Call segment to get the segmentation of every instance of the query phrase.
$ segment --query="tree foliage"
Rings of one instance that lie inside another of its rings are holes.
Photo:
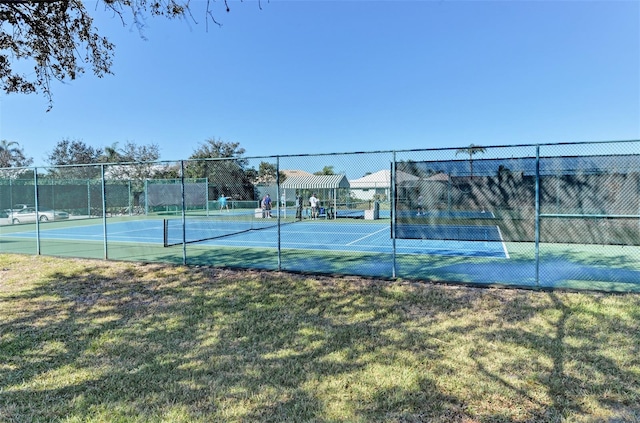
[[[277,179],[281,183],[286,179],[286,175],[283,171],[278,172],[275,164],[263,161],[259,165],[256,180],[257,183],[267,184],[271,184],[276,182]]]
[[[51,80],[63,81],[73,80],[90,69],[98,78],[110,74],[115,46],[104,36],[100,34],[83,0],[0,0],[0,83],[5,93],[43,93],[49,102],[49,109],[53,106]],[[125,26],[129,20],[142,32],[142,22],[146,15],[174,18],[188,18],[195,22],[191,13],[189,0],[99,0],[95,9],[101,8],[119,18]],[[213,2],[207,1],[205,21],[215,20],[211,9]],[[229,12],[228,3],[224,0],[224,9]]]
[[[314,172],[314,175],[333,175],[335,174],[334,170],[334,166],[324,166],[322,170],[320,171]]]
[[[153,162],[159,160],[159,146],[153,143],[148,145],[138,145],[128,140],[122,148],[118,148],[118,143],[115,143],[110,146],[105,148],[103,154],[100,159],[100,162],[113,163],[107,167],[107,171],[109,179],[129,180],[137,182],[136,188],[141,189],[145,179],[155,177],[159,174],[164,174],[167,166],[163,166]]]
[[[25,156],[24,151],[16,141],[0,140],[0,168],[21,167],[29,166],[33,162],[32,158]]]
[[[71,140],[65,138],[57,143],[55,147],[48,155],[46,161],[53,166],[59,166],[79,164],[93,164],[99,162],[103,153],[102,149],[92,147],[80,140]]]
[[[218,198],[220,194],[237,199],[254,199],[253,180],[256,174],[255,170],[247,169],[248,160],[242,157],[246,151],[239,143],[227,142],[210,138],[203,143],[193,152],[185,166],[185,176],[189,178],[207,178],[211,189],[210,198]]]
[[[240,158],[245,154],[245,149],[241,147],[239,143],[229,142],[225,142],[219,139],[209,138],[196,149],[188,159],[228,158]],[[243,166],[247,164],[247,159],[242,159]]]
[[[159,147],[157,144],[153,143],[146,145],[137,145],[132,142],[128,141],[120,151],[120,161],[127,162],[151,162],[156,161],[160,158]]]
[[[71,165],[88,165],[98,163],[104,151],[100,148],[95,148],[86,144],[80,140],[63,139],[57,143],[54,149],[48,153],[46,160],[49,164],[56,167],[49,170],[50,176],[71,179],[88,179],[95,178],[100,176],[100,168],[96,166],[68,166]]]

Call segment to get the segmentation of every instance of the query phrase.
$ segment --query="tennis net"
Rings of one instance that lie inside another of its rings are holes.
[[[295,222],[295,212],[290,211],[287,215],[281,208],[282,216],[278,218],[276,210],[271,211],[271,218],[264,216],[262,210],[257,210],[251,213],[223,213],[207,216],[189,217],[183,221],[181,218],[163,219],[163,238],[165,247],[199,242],[226,237],[259,230],[267,229]]]
[[[354,219],[364,218],[365,210],[370,210],[373,206],[373,201],[354,201],[346,203],[340,203],[336,204],[335,216],[341,218],[356,218]]]
[[[395,226],[395,237],[402,239],[416,239],[468,241],[503,242],[503,237],[500,228],[496,225],[447,225],[417,224],[402,223]]]

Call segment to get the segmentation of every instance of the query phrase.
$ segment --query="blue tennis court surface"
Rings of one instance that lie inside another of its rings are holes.
[[[324,221],[304,221],[280,226],[280,248],[285,249],[293,249],[374,253],[393,253],[389,222],[351,223]],[[440,255],[509,258],[504,243],[493,240],[483,241],[471,241],[428,239],[396,239],[396,253],[401,254],[427,254]],[[107,242],[125,242],[163,245],[165,232],[163,220],[133,220],[126,222],[107,223]],[[266,248],[277,248],[278,227],[272,227],[199,242],[190,245],[220,247]],[[45,224],[41,226],[40,240],[103,241],[105,237],[103,224],[96,224],[47,229]],[[23,238],[36,238],[35,230],[0,235],[0,239],[4,237]],[[187,239],[197,236],[188,233],[189,225],[185,232]],[[181,238],[172,240],[180,242]],[[180,246],[168,248],[182,248]]]
[[[431,210],[422,212],[414,210],[402,210],[397,212],[397,216],[400,217],[436,218],[459,219],[492,219],[496,217],[491,211],[459,210]]]

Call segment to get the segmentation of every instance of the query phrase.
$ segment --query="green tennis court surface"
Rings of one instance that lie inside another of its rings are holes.
[[[164,219],[110,218],[104,223],[100,218],[40,224],[40,242],[43,254],[74,257],[104,258],[107,253],[109,259],[148,262],[160,261],[181,264],[186,253],[186,264],[260,269],[347,274],[387,278],[395,277],[439,281],[454,281],[475,284],[495,283],[504,285],[601,289],[609,291],[634,291],[640,289],[640,264],[637,260],[638,247],[590,245],[546,244],[540,247],[540,263],[537,268],[534,245],[530,243],[418,239],[390,239],[390,221],[373,221],[345,219],[331,220],[309,220],[281,226],[249,231],[216,239],[186,244],[164,247]],[[35,224],[0,226],[0,252],[35,253],[36,241]],[[198,231],[196,220],[189,217],[185,237],[194,237],[188,231]],[[410,231],[414,236],[422,231],[418,226]],[[281,256],[276,254],[280,235]],[[539,282],[533,276],[537,271],[540,275]],[[392,255],[395,242],[396,258]],[[454,229],[440,227],[447,232]],[[392,273],[394,262],[396,271]]]
[[[108,223],[105,232],[102,224],[81,225],[50,228],[41,224],[40,240],[80,241],[115,242],[146,244],[167,244],[179,248],[183,240],[190,242],[201,240],[197,244],[203,247],[277,248],[278,225],[275,219],[258,219],[265,227],[254,227],[256,221],[219,221],[215,219],[187,219],[184,232],[181,219],[172,219],[168,222],[160,219],[136,220]],[[284,223],[280,228],[280,248],[287,249],[358,252],[369,253],[393,253],[389,222],[364,222],[354,223],[326,220],[308,220],[292,224]],[[396,239],[396,250],[397,254],[430,254],[450,256],[466,256],[507,258],[508,254],[504,243],[497,241],[494,233],[486,239],[474,241],[449,239]],[[33,226],[25,226],[25,230],[2,234],[0,238],[35,239],[36,233]],[[464,228],[450,228],[439,228],[447,233],[466,232]]]

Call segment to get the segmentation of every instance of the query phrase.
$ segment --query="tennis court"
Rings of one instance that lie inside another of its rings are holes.
[[[389,221],[359,222],[355,223],[332,220],[308,220],[291,224],[291,220],[280,225],[280,248],[293,249],[371,253],[393,253]],[[268,227],[253,227],[255,221],[235,222],[221,221],[214,219],[186,219],[184,238],[191,244],[195,239],[208,238],[196,242],[199,246],[247,248],[276,248],[278,237],[277,219],[256,219],[268,223]],[[423,239],[419,236],[415,239],[396,239],[396,254],[421,254],[453,256],[508,258],[507,248],[493,234],[484,241],[469,241],[450,239]],[[159,219],[133,220],[118,222],[109,222],[106,226],[106,238],[108,242],[147,244],[170,244],[169,248],[180,248],[183,238],[181,218],[167,220]],[[77,241],[90,241],[103,242],[105,238],[104,226],[101,222],[96,224],[69,226],[48,229],[46,225],[40,225],[40,240]],[[35,227],[30,225],[23,230],[0,235],[0,238],[36,239]],[[449,233],[467,230],[464,228],[439,228],[438,233]],[[411,230],[422,232],[423,228],[405,228],[404,231]]]
[[[543,288],[562,287],[626,292],[640,290],[640,167],[639,141],[622,142],[491,146],[471,161],[454,148],[213,159],[193,159],[162,163],[151,168],[137,164],[100,164],[90,168],[81,167],[30,169],[0,179],[0,252],[114,260],[127,260],[217,267],[259,269],[456,283],[489,284]],[[21,203],[69,213],[67,220],[15,224],[6,211]],[[272,195],[272,219],[262,216],[262,200]],[[311,220],[311,196],[318,197],[319,220]],[[218,200],[227,199],[226,207]]]

